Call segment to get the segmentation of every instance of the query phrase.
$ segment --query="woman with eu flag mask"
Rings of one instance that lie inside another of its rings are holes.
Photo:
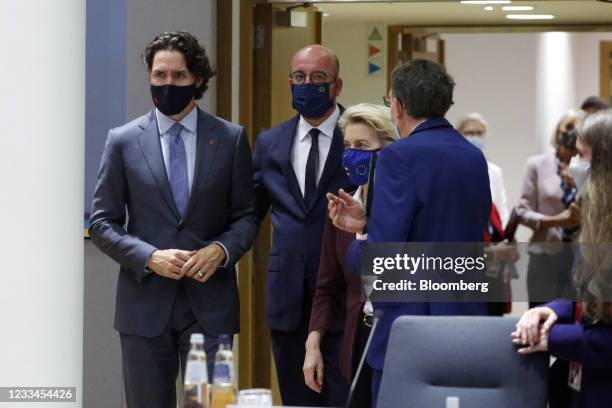
[[[351,275],[345,268],[345,257],[348,246],[355,239],[355,235],[336,228],[328,217],[325,226],[322,243],[322,249],[315,293],[311,314],[303,372],[306,385],[317,392],[322,392],[324,359],[320,349],[321,342],[327,331],[342,329],[333,327],[334,317],[337,313],[346,311],[344,331],[340,355],[340,370],[347,379],[351,381],[364,348],[372,322],[373,310],[369,301],[362,302],[362,287],[360,278]],[[383,106],[363,103],[348,108],[340,118],[339,125],[344,133],[344,150],[342,164],[351,182],[359,186],[353,197],[369,206],[368,199],[372,197],[374,168],[378,151],[386,145],[399,138],[393,128],[389,109]],[[353,406],[371,407],[371,371],[365,366],[359,378],[353,400]],[[359,234],[357,238],[365,238]]]

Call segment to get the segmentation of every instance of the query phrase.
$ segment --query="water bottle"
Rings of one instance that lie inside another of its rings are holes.
[[[234,386],[235,380],[235,373],[234,358],[231,346],[230,337],[226,335],[219,336],[219,347],[215,357],[211,403],[211,408],[224,408],[229,404],[236,404],[236,391]]]
[[[193,333],[190,339],[191,347],[187,359],[184,382],[184,408],[209,408],[209,395],[208,384],[207,361],[206,354],[204,350],[204,335],[197,333]]]

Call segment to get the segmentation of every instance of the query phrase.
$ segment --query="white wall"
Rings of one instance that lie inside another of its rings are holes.
[[[0,207],[2,262],[0,289],[0,321],[3,325],[0,340],[0,386],[77,387],[77,402],[63,402],[50,404],[55,407],[82,407],[83,249],[84,142],[85,112],[85,0],[58,0],[51,2],[24,0],[0,2],[0,37],[8,39],[3,46],[2,82],[0,86],[0,122],[2,126],[0,170],[0,184],[2,188]],[[35,407],[50,405],[46,403],[23,404]],[[8,402],[0,406],[13,407],[20,404]]]
[[[379,31],[385,44],[385,48],[382,52],[384,62],[381,76],[370,76],[368,72],[368,38],[374,26],[370,24],[357,23],[353,24],[325,24],[324,18],[323,31],[323,44],[336,52],[340,61],[340,75],[345,83],[339,102],[347,107],[359,103],[366,102],[378,104],[382,104],[382,98],[386,93],[386,45],[387,29],[385,25],[377,25]]]
[[[536,90],[534,73],[536,52],[535,45],[536,34],[528,33],[503,34],[444,34],[446,49],[446,67],[457,83],[454,95],[454,104],[447,116],[451,123],[456,124],[459,117],[467,112],[479,112],[485,117],[489,124],[485,153],[488,159],[503,168],[509,207],[517,203],[526,158],[536,153],[539,147],[533,142],[536,134],[535,119],[535,108]]]
[[[536,37],[536,65],[535,69],[536,85],[535,111],[536,115],[536,137],[540,152],[548,152],[553,150],[551,139],[553,131],[560,117],[570,109],[576,108],[575,97],[575,82],[574,65],[572,57],[572,34],[560,32],[540,33]]]

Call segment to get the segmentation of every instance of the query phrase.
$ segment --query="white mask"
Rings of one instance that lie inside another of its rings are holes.
[[[393,122],[393,120],[392,120],[388,123],[390,123],[390,127],[393,132],[395,136],[396,141],[397,140],[401,139],[401,135],[397,126],[397,122]]]
[[[466,138],[469,142],[482,151],[483,151],[485,147],[484,138],[485,137],[479,136],[466,136]]]
[[[590,170],[591,162],[583,159],[577,155],[570,160],[569,167],[569,172],[576,186],[578,195],[579,196],[583,193],[586,188],[587,182],[589,178],[590,174]]]

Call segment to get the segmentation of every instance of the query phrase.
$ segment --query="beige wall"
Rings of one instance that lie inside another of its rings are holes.
[[[457,83],[454,95],[454,104],[446,117],[455,125],[460,116],[468,112],[476,111],[481,113],[489,123],[488,136],[485,143],[485,153],[488,159],[502,167],[508,198],[509,208],[518,202],[524,164],[527,158],[537,152],[535,118],[535,107],[536,91],[534,70],[536,53],[535,42],[537,34],[523,33],[519,34],[443,34],[446,45],[446,67]]]
[[[374,25],[361,23],[336,25],[326,23],[324,17],[323,24],[323,44],[336,52],[340,60],[341,76],[344,82],[344,87],[339,102],[347,107],[362,102],[382,104],[382,97],[386,92],[386,57],[383,60],[382,75],[378,77],[373,77],[368,74],[368,37]],[[383,37],[384,42],[386,45],[386,25],[377,25],[380,33]],[[382,54],[386,56],[386,46]]]

